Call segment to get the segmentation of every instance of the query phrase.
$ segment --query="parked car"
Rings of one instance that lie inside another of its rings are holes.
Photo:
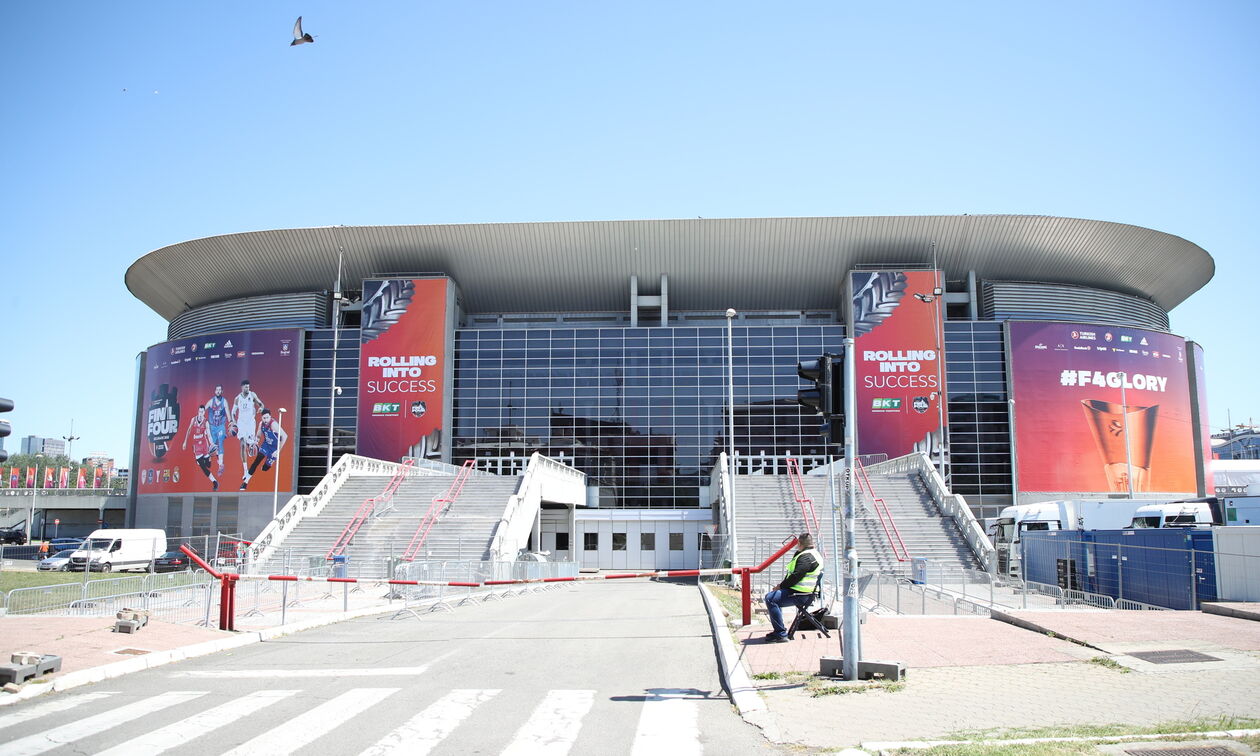
[[[66,538],[55,538],[49,541],[49,547],[50,551],[59,551],[67,549],[75,550],[84,543],[82,538],[64,537]]]
[[[25,545],[27,540],[25,531],[15,528],[5,528],[0,530],[0,544],[8,544]]]
[[[182,571],[195,567],[195,564],[181,550],[164,552],[154,560],[153,566],[154,572],[163,572]]]
[[[37,570],[42,571],[69,571],[70,556],[74,553],[74,549],[68,549],[57,552],[37,563]]]

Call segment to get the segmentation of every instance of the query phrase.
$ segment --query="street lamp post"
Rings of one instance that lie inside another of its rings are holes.
[[[734,415],[735,409],[733,378],[733,320],[737,313],[736,309],[728,308],[725,313],[728,322],[727,337],[728,389],[728,461],[727,482],[729,531],[731,540],[731,547],[732,563],[735,563],[736,537],[736,529],[734,507],[735,447],[734,439],[735,429]]]
[[[274,469],[273,500],[273,519],[275,519],[278,513],[278,485],[280,474],[279,450],[277,449]],[[282,429],[283,423],[283,417],[287,409],[281,406],[278,410],[278,414],[277,422]]]
[[[73,464],[72,446],[74,441],[79,439],[80,437],[74,435],[74,419],[72,418],[71,423],[70,434],[66,436],[62,436],[62,439],[67,442],[67,449],[66,454]]]
[[[330,387],[329,422],[327,458],[326,463],[326,472],[330,471],[333,464],[333,454],[335,427],[335,398],[341,394],[341,389],[337,384],[337,353],[339,345],[339,331],[340,311],[342,300],[341,284],[342,256],[339,249],[338,271],[335,283],[333,297],[332,323],[333,327],[333,342]]]

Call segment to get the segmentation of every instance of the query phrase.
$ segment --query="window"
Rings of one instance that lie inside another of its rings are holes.
[[[594,551],[598,550],[598,533],[584,533],[584,549],[587,551]]]
[[[211,517],[212,513],[212,500],[208,497],[193,497],[193,508],[191,526],[191,535],[195,537],[212,535]]]
[[[168,537],[176,538],[180,537],[182,533],[183,501],[182,497],[168,497],[168,510],[166,530]]]
[[[217,502],[216,513],[216,528],[219,533],[233,534],[237,532],[238,524],[238,497],[220,497]]]
[[[641,543],[640,548],[644,551],[655,551],[655,533],[641,533]]]
[[[627,534],[623,532],[619,533],[612,533],[612,547],[613,551],[625,551],[627,548]]]
[[[684,551],[684,534],[680,533],[669,533],[669,546],[671,551]]]
[[[556,532],[555,550],[560,551],[565,551],[569,550],[569,532]]]

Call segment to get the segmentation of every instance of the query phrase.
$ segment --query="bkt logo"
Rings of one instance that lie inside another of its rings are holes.
[[[874,398],[872,404],[872,409],[877,410],[895,410],[900,409],[901,403],[901,398]]]
[[[401,408],[401,403],[374,403],[373,408],[373,414],[391,414],[398,413]]]

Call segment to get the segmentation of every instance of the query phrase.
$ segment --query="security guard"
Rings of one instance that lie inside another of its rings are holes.
[[[798,536],[798,549],[787,565],[787,574],[782,582],[769,593],[764,598],[773,630],[765,636],[767,642],[780,643],[788,641],[787,632],[782,615],[782,606],[795,606],[799,611],[808,606],[822,571],[822,558],[820,552],[814,548],[814,540],[811,534],[807,532]]]

